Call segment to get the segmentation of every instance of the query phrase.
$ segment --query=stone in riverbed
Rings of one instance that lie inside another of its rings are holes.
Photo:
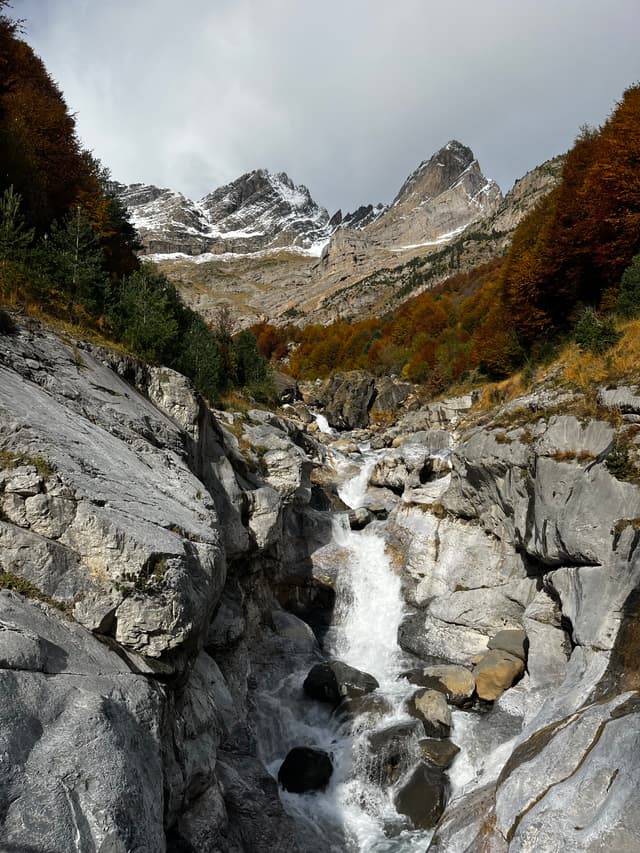
[[[365,507],[359,507],[355,509],[352,509],[349,513],[349,525],[352,530],[360,530],[367,526],[372,521],[374,517],[371,511]]]
[[[488,701],[494,701],[507,689],[512,686],[515,681],[524,671],[524,663],[520,658],[499,649],[492,649],[485,654],[473,669],[473,674],[476,681],[476,690],[479,698]]]
[[[526,662],[528,644],[527,637],[524,630],[512,629],[506,629],[498,632],[488,643],[488,649],[492,650],[495,649],[508,652]]]
[[[394,803],[397,811],[409,817],[415,829],[429,829],[434,827],[442,814],[446,804],[448,793],[448,785],[445,773],[421,761],[410,773],[400,786],[394,798]]]
[[[419,741],[418,746],[422,757],[429,763],[443,770],[448,768],[460,751],[460,748],[450,740],[445,740],[429,738],[424,738]]]
[[[338,706],[344,698],[355,698],[372,692],[379,687],[378,681],[369,674],[336,660],[325,663],[317,664],[311,669],[304,682],[303,687],[306,694],[312,698]]]
[[[364,715],[379,719],[392,712],[393,707],[387,698],[379,694],[373,693],[363,695],[351,698],[345,698],[335,710],[333,713],[338,720],[352,720]]]
[[[394,784],[413,762],[414,758],[414,745],[421,732],[421,727],[418,719],[409,722],[397,723],[371,733],[368,737],[370,755],[367,768],[369,779],[375,784],[386,786]]]
[[[428,736],[436,738],[445,738],[449,737],[452,725],[451,713],[444,695],[441,691],[425,689],[416,692],[407,703],[407,709],[410,715],[420,719],[423,723],[425,732]]]
[[[333,770],[332,762],[328,754],[323,750],[307,747],[294,747],[287,755],[278,772],[278,780],[284,789],[293,793],[303,793],[309,791],[322,789],[326,787],[331,777]]]
[[[430,689],[442,692],[446,697],[448,702],[457,706],[462,706],[469,702],[475,691],[475,680],[470,670],[460,665],[435,665],[426,667],[409,674],[407,679],[411,682]]]

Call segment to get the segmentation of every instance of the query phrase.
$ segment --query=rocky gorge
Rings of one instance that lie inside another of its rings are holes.
[[[548,385],[514,400],[483,407],[474,394],[422,405],[409,384],[355,373],[308,385],[300,398],[278,410],[211,411],[180,374],[56,334],[32,322],[0,338],[0,768],[0,849],[17,853],[203,851],[337,850],[420,851],[629,851],[639,846],[640,704],[637,656],[640,490],[633,477],[640,416],[637,388],[601,388],[596,409],[587,409],[578,395]],[[285,761],[294,748],[296,762],[315,758],[324,773],[307,786],[308,762],[285,774]]]

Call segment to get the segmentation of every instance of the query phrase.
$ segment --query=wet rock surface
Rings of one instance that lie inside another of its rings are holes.
[[[406,779],[401,782],[394,796],[394,802],[398,811],[408,817],[415,828],[429,829],[435,826],[443,813],[447,798],[448,784],[445,775],[439,770],[422,762],[411,771]]]
[[[329,755],[322,750],[305,747],[296,747],[288,753],[278,772],[278,780],[285,790],[295,793],[302,793],[324,788],[328,783],[333,771],[333,767]]]
[[[422,721],[426,736],[435,738],[447,738],[451,732],[452,722],[451,714],[444,696],[440,691],[425,689],[416,692],[407,703],[407,710],[413,716]]]
[[[305,679],[303,687],[306,694],[311,698],[338,706],[343,699],[354,699],[375,691],[379,686],[378,681],[372,676],[340,661],[332,661],[327,663],[318,664],[313,667]]]

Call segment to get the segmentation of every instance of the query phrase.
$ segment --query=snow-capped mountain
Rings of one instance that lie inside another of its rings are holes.
[[[219,255],[253,253],[281,247],[297,247],[301,252],[318,255],[328,239],[332,229],[327,211],[314,202],[307,188],[301,185],[296,186],[285,173],[274,173],[261,169],[246,174],[212,192],[196,202],[174,191],[141,184],[116,185],[116,193],[127,208],[149,254],[183,253],[189,255],[209,253]]]
[[[497,183],[485,177],[471,149],[453,139],[409,174],[390,205],[364,205],[343,216],[340,210],[331,217],[312,199],[306,187],[296,186],[286,174],[258,170],[249,172],[195,202],[174,191],[141,184],[115,187],[140,233],[146,251],[178,285],[187,301],[206,317],[213,317],[221,301],[231,306],[239,326],[265,318],[283,322],[293,317],[310,321],[327,321],[339,317],[366,317],[386,311],[413,291],[403,285],[407,270],[418,262],[422,270],[431,269],[425,287],[456,270],[466,269],[504,251],[519,219],[559,181],[560,161],[544,164],[523,178],[504,199]],[[470,233],[486,235],[482,240],[467,238]]]

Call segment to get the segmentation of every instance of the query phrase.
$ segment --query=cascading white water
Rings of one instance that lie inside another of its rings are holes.
[[[363,505],[370,477],[377,460],[375,453],[370,453],[365,459],[358,474],[350,478],[340,485],[338,489],[339,496],[346,505],[351,508],[357,508]]]
[[[352,532],[347,525],[335,523],[334,538],[337,544],[350,551],[349,573],[339,578],[337,585],[337,605],[334,623],[334,647],[330,650],[337,658],[374,675],[385,692],[396,690],[402,656],[397,643],[397,632],[404,612],[400,578],[391,571],[383,537],[372,526],[360,532]]]
[[[334,435],[334,430],[330,426],[327,419],[325,415],[319,414],[315,414],[315,421],[318,426],[320,432],[330,435]]]
[[[407,664],[397,643],[397,634],[404,612],[400,578],[392,569],[379,523],[374,522],[362,531],[351,531],[344,514],[334,523],[334,542],[350,555],[337,579],[334,619],[324,643],[326,654],[375,676],[381,686],[377,692],[391,709],[377,716],[362,715],[351,721],[340,717],[316,703],[303,699],[302,684],[307,671],[292,674],[266,698],[261,727],[269,733],[261,737],[261,752],[274,777],[287,752],[294,746],[308,745],[324,749],[332,755],[334,770],[329,786],[323,791],[302,795],[280,792],[285,807],[300,823],[322,838],[322,852],[365,851],[375,853],[406,853],[426,849],[431,833],[402,829],[407,824],[397,813],[393,804],[392,789],[380,785],[380,770],[370,749],[369,738],[372,732],[409,719],[402,706],[414,688],[400,674]],[[376,456],[369,452],[358,474],[339,488],[340,497],[349,507],[356,508],[362,504]],[[417,736],[406,740],[403,768],[408,769],[417,759]]]

